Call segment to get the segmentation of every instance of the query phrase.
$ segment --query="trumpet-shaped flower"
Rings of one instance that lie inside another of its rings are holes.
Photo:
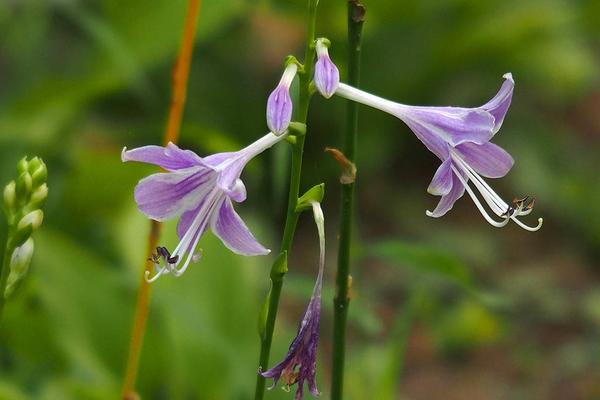
[[[234,210],[232,201],[241,202],[246,199],[246,189],[240,177],[244,167],[252,158],[286,137],[269,133],[240,151],[214,154],[206,157],[200,157],[190,150],[183,150],[171,142],[165,147],[151,145],[129,150],[123,148],[122,161],[135,161],[153,164],[161,167],[168,172],[153,174],[141,180],[135,188],[134,195],[139,209],[149,218],[159,221],[180,217],[176,231],[181,241],[171,254],[165,247],[159,247],[152,258],[156,267],[156,273],[151,279],[147,273],[146,279],[153,281],[164,274],[171,273],[179,277],[192,261],[196,261],[199,256],[195,251],[201,236],[209,228],[219,237],[225,246],[235,253],[247,256],[267,254],[271,252],[258,242],[240,217]]]
[[[429,217],[440,217],[447,213],[466,190],[485,219],[494,226],[503,227],[511,220],[526,230],[535,231],[541,227],[543,220],[539,217],[537,226],[532,227],[524,224],[518,217],[530,214],[534,204],[534,198],[515,199],[511,205],[507,204],[489,185],[482,177],[499,178],[505,176],[514,164],[513,158],[503,148],[489,142],[499,130],[503,122],[511,102],[514,84],[511,73],[504,74],[505,80],[497,94],[485,104],[475,108],[410,106],[390,101],[341,83],[336,91],[336,95],[382,110],[395,116],[407,124],[421,142],[442,161],[428,188],[428,192],[441,198],[436,208],[426,213]],[[476,188],[489,208],[500,220],[494,219],[484,208],[475,193],[472,186]]]
[[[297,71],[298,67],[295,62],[290,61],[286,67],[278,85],[272,92],[268,99],[266,112],[267,124],[270,130],[277,135],[280,135],[286,131],[291,121],[293,105],[290,95],[289,90]]]
[[[314,396],[320,395],[316,384],[317,348],[319,333],[321,302],[321,295],[325,256],[324,218],[319,202],[312,201],[312,205],[314,217],[318,230],[320,246],[319,271],[310,301],[307,307],[296,336],[289,347],[286,357],[279,363],[267,371],[258,371],[264,378],[273,378],[274,382],[271,388],[275,387],[280,379],[283,379],[284,389],[288,391],[291,385],[297,384],[295,399],[298,400],[302,399],[305,381],[307,382],[310,393]]]

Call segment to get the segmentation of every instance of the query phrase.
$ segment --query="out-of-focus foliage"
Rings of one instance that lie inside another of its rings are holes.
[[[497,140],[517,161],[509,177],[493,184],[505,196],[536,195],[536,211],[546,219],[542,230],[534,235],[510,226],[500,230],[488,226],[466,197],[439,221],[424,216],[437,200],[425,192],[437,162],[400,121],[373,110],[361,109],[356,244],[348,348],[347,399],[590,398],[600,397],[599,319],[600,187],[598,183],[600,34],[598,2],[546,0],[522,1],[427,0],[423,1],[368,1],[363,45],[362,87],[403,103],[476,106],[490,98],[500,85],[503,72],[512,72],[517,82],[512,107]],[[115,399],[119,394],[148,224],[133,203],[132,189],[139,178],[154,171],[151,167],[119,162],[120,148],[160,143],[170,96],[170,76],[186,6],[185,0],[0,1],[0,185],[9,181],[16,161],[26,154],[42,156],[52,173],[48,184],[51,189],[28,280],[15,293],[0,326],[0,399]],[[202,241],[203,259],[179,279],[165,277],[152,286],[152,305],[137,386],[144,399],[246,399],[252,394],[258,355],[257,317],[267,286],[271,257],[244,259],[228,251],[210,235]],[[302,48],[304,1],[203,0],[180,143],[202,154],[235,149],[265,133],[265,99],[278,80],[284,57]],[[303,189],[325,180],[328,188],[324,206],[329,232],[318,387],[328,396],[333,268],[335,264],[338,170],[322,149],[326,146],[339,147],[344,121],[344,100],[315,97],[311,107]],[[250,164],[244,176],[250,199],[239,209],[263,243],[277,249],[286,184],[286,148],[284,143]],[[284,356],[314,283],[318,253],[312,223],[304,216],[291,254],[271,360]],[[320,1],[318,34],[332,40],[331,54],[345,77],[345,1]],[[174,224],[165,225],[163,243],[174,245]],[[275,388],[266,398],[291,398],[287,393]]]

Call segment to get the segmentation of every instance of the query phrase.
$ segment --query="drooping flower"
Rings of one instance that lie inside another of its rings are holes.
[[[327,39],[321,38],[316,40],[317,61],[315,65],[314,76],[314,82],[317,89],[325,98],[329,98],[334,94],[338,87],[339,83],[339,71],[329,56],[328,50],[329,42]]]
[[[313,216],[318,229],[320,248],[319,269],[312,295],[301,322],[296,336],[289,347],[286,357],[279,363],[267,371],[258,370],[262,377],[274,379],[271,389],[276,386],[279,380],[283,380],[283,388],[288,391],[291,385],[297,384],[295,400],[302,399],[305,380],[308,384],[309,392],[314,396],[319,395],[316,382],[317,349],[319,334],[321,303],[321,295],[325,256],[324,217],[319,202],[312,201]]]
[[[246,189],[240,177],[244,167],[253,158],[285,137],[269,133],[240,151],[214,154],[206,157],[200,157],[190,150],[183,150],[171,142],[166,147],[150,145],[130,150],[123,148],[122,161],[136,161],[153,164],[161,167],[168,172],[155,173],[141,180],[136,187],[134,193],[138,208],[149,218],[159,221],[180,217],[177,228],[180,242],[171,254],[165,247],[159,247],[152,258],[156,268],[156,273],[151,279],[147,274],[146,279],[153,281],[164,274],[171,273],[179,277],[192,261],[196,261],[199,256],[195,251],[200,238],[209,227],[231,251],[245,256],[262,255],[271,252],[257,241],[238,214],[234,210],[232,201],[243,202],[246,198]]]
[[[298,67],[295,61],[289,61],[276,88],[273,90],[268,99],[266,112],[267,124],[269,128],[274,134],[279,135],[285,132],[291,121],[293,106],[289,91],[291,85],[297,72]]]
[[[497,94],[485,104],[475,108],[410,106],[390,101],[341,83],[336,91],[336,95],[382,110],[395,116],[407,124],[421,142],[442,161],[429,186],[428,193],[442,197],[433,212],[427,211],[427,216],[440,217],[447,213],[466,190],[485,219],[493,226],[502,227],[512,220],[525,230],[536,231],[541,227],[543,220],[539,217],[537,226],[530,227],[517,218],[529,214],[534,206],[534,199],[527,196],[521,199],[515,199],[511,205],[507,204],[489,185],[482,177],[499,178],[505,176],[514,164],[513,158],[503,148],[489,142],[499,130],[503,122],[511,102],[514,85],[512,74],[508,73],[503,76],[505,80]],[[470,184],[475,187],[491,210],[501,221],[492,218],[482,205]]]

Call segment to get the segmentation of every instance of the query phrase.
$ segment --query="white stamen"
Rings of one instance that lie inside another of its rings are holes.
[[[488,205],[491,207],[495,214],[501,217],[505,214],[509,207],[507,203],[503,201],[497,193],[483,180],[478,173],[473,170],[471,166],[464,161],[456,152],[451,150],[452,159],[458,163],[463,170],[473,182],[480,192]]]
[[[472,190],[468,184],[454,166],[451,166],[454,172],[461,182],[467,191],[480,212],[485,219],[493,226],[498,227],[502,227],[507,225],[509,219],[507,218],[503,221],[499,222],[492,219],[482,206],[477,197]]]
[[[205,212],[202,212],[203,216],[202,221],[199,225],[194,231],[195,235],[193,239],[193,243],[190,247],[186,247],[182,249],[182,254],[188,251],[188,255],[182,267],[178,268],[176,264],[174,267],[173,274],[177,277],[181,276],[185,271],[188,267],[193,258],[197,255],[193,253],[193,252],[197,245],[209,221],[209,216],[213,214],[212,211],[215,207],[219,207],[223,202],[219,200],[223,197],[218,194],[222,192],[217,191],[215,195],[211,198],[206,201],[210,203],[208,207]]]
[[[534,227],[531,227],[525,224],[521,221],[515,217],[514,216],[510,218],[522,228],[528,231],[533,232],[537,231],[538,230],[542,227],[543,223],[543,218],[538,218],[538,225]]]
[[[160,276],[164,274],[167,268],[165,267],[160,268],[153,277],[149,278],[150,274],[150,271],[146,270],[144,276],[145,280],[149,283],[151,283],[157,280]]]
[[[453,165],[452,169],[463,185],[486,220],[492,225],[498,227],[504,226],[511,220],[524,229],[532,232],[540,229],[543,222],[542,218],[538,218],[538,225],[534,227],[528,226],[516,217],[530,214],[533,208],[529,207],[525,207],[522,203],[515,207],[510,206],[505,202],[499,196],[479,174],[454,151],[451,150],[452,158],[477,188],[488,205],[497,216],[504,218],[503,222],[494,221],[485,210],[463,176]]]

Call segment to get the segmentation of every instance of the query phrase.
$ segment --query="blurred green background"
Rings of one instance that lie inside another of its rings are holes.
[[[600,1],[437,0],[403,1],[364,0],[368,10],[364,30],[362,86],[367,90],[404,103],[476,106],[495,95],[504,72],[513,72],[516,82],[513,104],[496,142],[507,149],[517,161],[508,177],[492,183],[504,197],[535,195],[538,200],[533,215],[545,217],[544,227],[533,235],[511,224],[500,230],[487,225],[466,195],[442,220],[424,216],[438,201],[424,191],[439,163],[398,119],[370,109],[361,108],[357,221],[346,377],[347,399],[600,399],[600,87]],[[132,190],[137,181],[155,168],[120,162],[120,148],[160,143],[170,97],[171,68],[178,47],[186,5],[185,0],[5,0],[0,3],[0,182],[2,186],[15,176],[15,163],[24,155],[43,157],[48,166],[50,194],[29,278],[8,304],[0,329],[0,399],[118,399],[125,362],[136,293],[149,224],[134,204]],[[203,259],[178,280],[168,275],[153,285],[152,303],[137,385],[143,399],[250,399],[253,392],[258,355],[257,315],[268,286],[268,273],[273,257],[245,258],[232,254],[209,233],[202,241]],[[238,149],[266,132],[264,112],[267,95],[278,81],[283,59],[288,53],[302,54],[305,1],[203,0],[200,15],[180,144],[201,154]],[[341,147],[345,101],[314,96],[311,108],[303,187],[325,181],[328,247],[318,380],[324,398],[328,398],[332,299],[339,197],[336,164],[322,151],[325,146]],[[238,208],[262,243],[277,249],[286,189],[286,145],[281,145],[251,163],[244,175],[250,198]],[[307,214],[301,220],[284,288],[271,361],[281,360],[293,336],[314,282],[318,252],[314,226]],[[318,34],[332,39],[331,53],[345,77],[345,1],[320,1]],[[174,223],[164,226],[163,244],[175,245]],[[289,399],[293,396],[275,388],[266,399]]]

